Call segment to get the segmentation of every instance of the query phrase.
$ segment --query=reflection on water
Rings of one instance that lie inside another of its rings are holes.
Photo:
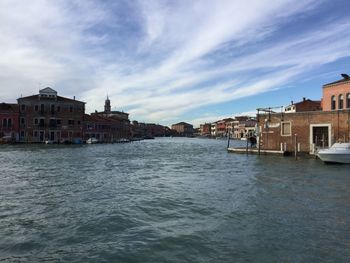
[[[0,261],[10,261],[126,262],[316,262],[322,261],[345,262],[350,258],[350,174],[348,165],[326,165],[315,159],[297,160],[280,157],[230,154],[225,151],[226,141],[199,139],[164,138],[155,140],[121,144],[72,146],[40,145],[0,146],[1,175],[0,180]]]

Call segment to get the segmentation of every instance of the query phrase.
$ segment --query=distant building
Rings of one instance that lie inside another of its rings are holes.
[[[342,74],[343,79],[323,85],[323,90],[322,107],[323,111],[337,110],[348,109],[350,108],[350,77],[346,74]]]
[[[211,122],[211,135],[212,137],[216,137],[217,135],[216,130],[217,126],[217,122],[213,122],[212,124]]]
[[[0,142],[15,142],[19,140],[19,108],[17,104],[0,103]]]
[[[200,124],[199,133],[202,136],[211,136],[211,125],[210,123],[206,123],[204,124]]]
[[[231,136],[235,139],[238,139],[247,138],[255,135],[255,131],[256,119],[248,116],[236,116],[233,122],[233,136]]]
[[[193,136],[193,131],[194,133],[193,126],[193,125],[183,122],[179,122],[181,123],[173,124],[171,127],[171,129],[176,131],[180,136]]]
[[[321,105],[321,101],[315,101],[308,99],[307,100],[304,96],[303,101],[295,103],[292,101],[291,105],[289,105],[284,108],[284,112],[287,113],[297,112],[314,111],[318,111],[322,110]]]
[[[113,142],[117,141],[121,139],[130,139],[131,135],[131,129],[130,125],[129,114],[119,111],[111,111],[111,104],[109,99],[107,95],[107,99],[105,100],[104,111],[100,112],[96,111],[90,115],[85,114],[84,119],[84,139],[86,140],[92,137],[97,139],[101,142]]]
[[[71,142],[76,139],[82,139],[83,135],[83,120],[85,108],[85,103],[77,100],[58,96],[56,91],[49,87],[41,89],[37,95],[22,97],[17,99],[19,108],[19,129],[20,133],[19,140],[23,142],[43,142],[47,140],[50,140],[54,142]]]
[[[172,135],[171,129],[168,127],[157,124],[151,123],[144,123],[136,121],[133,121],[131,126],[132,136],[132,137],[137,138],[146,138],[161,137],[168,136]]]

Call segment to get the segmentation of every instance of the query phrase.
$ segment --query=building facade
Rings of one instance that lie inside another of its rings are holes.
[[[0,103],[0,142],[15,142],[19,141],[19,108],[17,104]]]
[[[336,142],[348,142],[350,137],[350,108],[349,110],[329,111],[319,111],[299,112],[286,114],[280,113],[275,113],[258,115],[258,130],[260,146],[261,149],[270,150],[281,150],[293,152],[297,147],[297,151],[314,154],[317,148],[329,147]]]
[[[297,112],[314,111],[318,111],[322,110],[321,103],[321,101],[316,101],[308,99],[306,99],[305,96],[301,102],[293,103],[293,100],[291,104],[292,105],[289,105],[284,108],[284,112],[287,113]]]
[[[173,124],[171,127],[171,129],[176,131],[178,135],[183,136],[193,136],[193,131],[194,133],[193,126],[193,125],[183,122],[179,122],[181,123]]]
[[[350,77],[346,74],[342,74],[343,79],[330,83],[323,85],[323,89],[322,108],[325,111],[335,110],[350,109]]]
[[[131,129],[129,117],[128,118],[129,114],[124,112],[111,110],[111,104],[109,99],[107,95],[107,99],[105,100],[104,111],[100,112],[96,111],[90,115],[84,115],[84,139],[95,138],[102,142],[115,142],[119,141],[123,139],[131,139]]]
[[[83,120],[85,108],[85,103],[77,100],[58,96],[56,91],[48,87],[47,88],[41,89],[37,95],[18,98],[19,116],[19,140],[22,142],[41,142],[50,141],[59,143],[66,142],[72,142],[75,140],[81,140],[83,137]]]
[[[207,136],[207,137],[211,136],[211,125],[210,123],[206,123],[204,124],[200,124],[199,133],[202,136]]]

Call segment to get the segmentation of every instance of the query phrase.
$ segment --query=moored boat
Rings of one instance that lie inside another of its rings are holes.
[[[97,139],[92,137],[93,138],[89,138],[86,142],[88,144],[93,144],[98,143],[98,140]]]
[[[331,147],[327,149],[323,149],[318,151],[317,156],[323,161],[327,163],[346,163],[350,164],[350,143],[336,143],[331,146]]]

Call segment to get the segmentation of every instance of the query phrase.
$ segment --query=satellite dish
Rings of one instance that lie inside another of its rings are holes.
[[[345,79],[349,79],[350,78],[348,74],[343,73],[343,74],[340,75]]]

